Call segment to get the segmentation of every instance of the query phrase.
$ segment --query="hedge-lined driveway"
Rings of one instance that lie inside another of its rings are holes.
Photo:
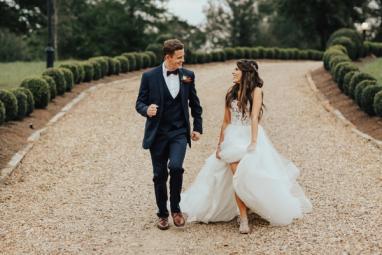
[[[214,224],[193,224],[180,231],[173,227],[163,233],[155,227],[155,204],[153,190],[151,164],[149,154],[141,148],[144,120],[134,109],[141,73],[131,74],[129,78],[112,85],[105,85],[92,93],[46,133],[28,154],[7,185],[0,186],[0,252],[7,254],[245,254],[261,253],[270,254],[347,254],[372,254],[382,250],[381,218],[382,204],[382,172],[381,151],[338,123],[317,101],[304,76],[310,70],[321,66],[323,62],[301,61],[261,61],[259,71],[265,81],[264,92],[266,109],[262,123],[274,145],[283,154],[294,161],[301,170],[299,181],[313,204],[313,213],[287,227],[270,227],[257,218],[251,218],[252,233],[247,236],[239,235],[236,221]],[[223,115],[224,95],[231,83],[231,73],[234,61],[192,66],[196,74],[197,89],[204,109],[204,134],[200,142],[193,144],[186,157],[185,165],[184,188],[189,187],[205,160],[215,148]]]

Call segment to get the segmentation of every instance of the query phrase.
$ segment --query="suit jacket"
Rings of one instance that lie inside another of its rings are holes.
[[[163,99],[164,95],[163,86],[167,86],[163,75],[162,65],[161,65],[143,73],[138,96],[136,102],[136,111],[146,118],[144,136],[142,145],[144,149],[149,149],[154,141],[159,125],[161,119],[161,115],[163,111]],[[189,111],[188,107],[190,107],[193,120],[193,130],[202,134],[203,131],[202,126],[202,109],[195,87],[195,76],[193,72],[182,67],[179,71],[180,87],[179,93],[181,97],[182,109],[184,113],[187,125],[187,140],[190,147],[191,145]],[[155,104],[159,106],[157,115],[150,118],[147,114],[148,105]],[[191,77],[192,81],[191,83],[185,83],[181,81],[183,76]]]

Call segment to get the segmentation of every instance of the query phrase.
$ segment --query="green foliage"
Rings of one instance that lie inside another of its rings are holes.
[[[108,74],[109,70],[109,64],[107,58],[108,57],[99,56],[101,57],[94,57],[89,59],[90,61],[94,61],[98,63],[101,69],[99,70],[101,71],[100,74],[99,79],[102,78]]]
[[[28,89],[32,92],[35,104],[35,108],[45,108],[47,107],[50,100],[50,91],[48,83],[43,79],[41,78],[35,77],[37,78],[30,78],[26,79],[22,82],[20,86]]]
[[[54,80],[51,76],[43,75],[42,77],[47,83],[49,87],[50,93],[50,100],[53,100],[57,95],[57,90],[56,85]]]
[[[376,115],[382,117],[382,91],[379,91],[374,97],[373,108]]]
[[[149,52],[153,52],[155,55],[155,60],[153,65],[156,65],[160,63],[163,59],[164,58],[163,53],[163,48],[162,44],[156,43],[152,44],[149,44],[146,48],[145,50]]]
[[[355,101],[361,109],[361,103],[363,95],[363,92],[366,87],[370,85],[376,85],[376,81],[368,80],[364,80],[357,84],[354,90],[354,97]],[[372,107],[372,104],[371,105]]]
[[[27,97],[27,108],[26,115],[28,116],[34,111],[35,107],[34,104],[35,106],[34,98],[32,92],[28,89],[23,87],[19,87],[15,89],[18,90],[24,93]]]
[[[245,53],[243,48],[239,47],[235,48],[235,59],[241,59],[245,58]]]
[[[102,74],[102,67],[100,62],[98,61],[93,60],[89,60],[89,63],[92,64],[93,68],[93,75],[92,80],[98,80],[102,78],[103,77]]]
[[[346,45],[345,47],[349,50],[350,49],[349,53],[349,57],[350,57],[354,60],[362,56],[363,48],[363,41],[361,37],[358,33],[358,32],[353,29],[345,28],[341,28],[333,33],[330,37],[327,42],[327,46],[329,47],[333,45],[337,42],[337,44]],[[348,38],[350,40],[344,40],[344,37]],[[343,43],[338,43],[338,41],[340,41]]]
[[[127,73],[129,70],[129,62],[127,58],[123,56],[118,56],[114,58],[119,61],[120,65],[120,72],[123,73]]]
[[[66,83],[66,91],[69,92],[72,90],[74,84],[73,73],[69,70],[71,69],[63,68],[58,68],[64,75],[64,76]]]
[[[9,62],[19,60],[25,60],[29,59],[27,51],[27,46],[25,42],[22,37],[15,34],[6,29],[1,29],[0,27],[0,62]]]
[[[125,53],[121,55],[125,57],[128,59],[129,63],[129,71],[132,71],[137,70],[137,61],[135,55],[136,54],[130,53]]]
[[[78,84],[80,83],[83,82],[85,76],[85,72],[84,68],[81,64],[77,63],[75,63],[73,64],[77,67],[79,76],[77,81],[75,81],[77,85]]]
[[[58,96],[59,95],[63,95],[66,91],[66,82],[64,74],[61,69],[55,68],[50,68],[43,72],[43,75],[46,75],[51,77],[54,79],[56,86]]]
[[[150,59],[150,63],[149,67],[152,67],[159,64],[160,63],[159,60],[160,59],[162,58],[157,58],[156,54],[154,52],[150,51],[147,51],[144,53],[148,55]]]
[[[374,81],[375,79],[374,77],[368,74],[361,72],[354,74],[350,82],[348,89],[348,93],[351,98],[355,99],[355,89],[357,85],[361,82],[365,80],[369,80]]]
[[[207,62],[207,57],[206,53],[198,52],[196,54],[197,63],[202,64]]]
[[[84,61],[86,62],[82,62],[80,65],[84,71],[83,82],[88,82],[92,81],[95,74],[94,73],[94,67],[93,63],[89,61]]]
[[[234,48],[224,48],[224,51],[227,57],[227,60],[230,60],[235,58],[236,54],[236,53]]]
[[[337,83],[338,86],[341,90],[342,91],[344,90],[343,85],[344,78],[346,74],[352,71],[357,71],[358,69],[358,67],[352,63],[350,62],[343,62],[336,65],[335,70],[334,78]]]
[[[14,94],[7,90],[2,90],[1,88],[0,93],[0,100],[4,105],[5,109],[5,113],[6,117],[5,116],[5,121],[9,121],[14,120],[17,118],[18,111],[18,107],[17,100]]]
[[[74,64],[63,64],[58,67],[69,69],[72,72],[73,78],[74,83],[80,83],[81,78],[80,73],[79,66]]]
[[[346,74],[344,77],[342,85],[343,88],[343,92],[347,95],[349,95],[349,90],[350,82],[353,76],[357,73],[359,73],[359,71],[351,71],[347,73]]]
[[[4,104],[3,105],[2,101],[0,101],[0,125],[4,123],[6,118],[6,112]]]
[[[17,99],[18,109],[17,117],[14,119],[18,120],[22,120],[26,115],[28,110],[27,95],[23,92],[19,90],[15,89],[12,89],[11,91]]]
[[[142,68],[146,68],[151,66],[151,60],[150,56],[146,53],[137,53],[141,56],[142,62]]]
[[[370,84],[372,85],[369,85],[362,90],[362,93],[360,103],[361,108],[367,113],[372,116],[376,114],[374,107],[374,103],[375,95],[380,92],[382,91],[382,85]]]
[[[338,45],[342,45],[346,48],[350,58],[354,60],[357,59],[359,53],[357,48],[356,47],[355,43],[353,43],[351,39],[347,37],[341,36],[342,37],[337,37],[333,39],[330,46]]]

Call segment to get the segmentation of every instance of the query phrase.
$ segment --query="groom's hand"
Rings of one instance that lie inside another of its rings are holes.
[[[147,115],[150,117],[152,117],[156,115],[157,113],[157,111],[158,105],[154,104],[152,104],[148,107],[147,111]]]
[[[191,137],[193,141],[198,141],[200,138],[201,134],[199,132],[195,131],[194,132],[193,130],[192,135]]]

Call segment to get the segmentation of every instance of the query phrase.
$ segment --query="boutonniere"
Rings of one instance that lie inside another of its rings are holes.
[[[193,81],[191,77],[184,75],[183,74],[181,81],[182,79],[182,83],[187,84],[191,84]]]

